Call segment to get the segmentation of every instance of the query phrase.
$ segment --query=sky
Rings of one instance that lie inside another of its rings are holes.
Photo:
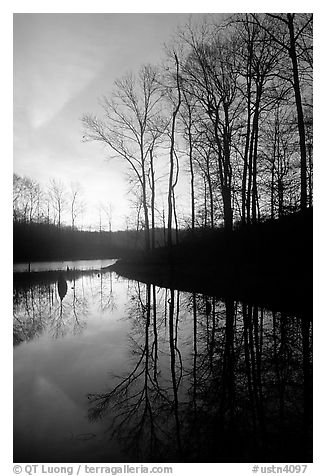
[[[115,80],[131,70],[136,72],[143,63],[159,63],[164,54],[164,45],[175,32],[176,28],[188,20],[189,14],[138,14],[36,13],[28,14],[14,13],[13,46],[14,80],[14,173],[34,179],[46,188],[50,178],[64,182],[68,189],[71,182],[79,182],[83,189],[88,206],[88,211],[83,218],[84,223],[95,225],[99,220],[97,209],[98,202],[111,203],[113,210],[113,228],[123,228],[130,209],[124,164],[117,160],[107,160],[110,151],[99,144],[82,142],[82,131],[81,116],[86,113],[101,113],[99,98],[110,93]]]

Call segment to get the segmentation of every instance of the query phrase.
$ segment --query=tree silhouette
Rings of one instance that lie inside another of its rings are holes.
[[[157,81],[157,72],[155,68],[149,65],[141,68],[137,77],[130,73],[115,82],[115,90],[111,97],[104,97],[101,104],[105,115],[103,120],[91,115],[84,115],[82,120],[85,128],[84,141],[99,141],[109,146],[113,157],[119,157],[126,161],[141,189],[142,204],[145,226],[145,244],[147,251],[150,247],[150,226],[148,204],[149,198],[147,176],[148,165],[156,143],[164,126],[160,118],[158,105],[161,95],[159,85]]]

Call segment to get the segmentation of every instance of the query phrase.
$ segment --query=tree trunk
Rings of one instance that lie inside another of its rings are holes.
[[[151,184],[151,246],[153,250],[155,247],[155,176],[153,158],[153,150],[151,147],[150,152],[150,162]]]
[[[252,219],[253,223],[256,223],[257,219],[258,200],[257,179],[257,169],[258,135],[258,112],[257,115],[257,119],[255,123],[254,130],[254,142],[253,163],[253,167],[252,172],[253,176],[252,185]]]
[[[246,138],[244,156],[244,162],[242,182],[242,224],[246,223],[246,201],[247,187],[248,165],[248,157],[250,141],[251,127],[251,108],[252,78],[252,60],[253,46],[252,41],[249,46],[248,56],[249,55],[248,61],[247,74],[247,123]]]
[[[208,167],[207,174],[207,179],[208,189],[210,204],[210,224],[211,228],[214,228],[214,210],[213,191],[212,183],[210,173],[210,171]]]
[[[175,196],[174,187],[173,189],[172,197],[173,203],[173,209],[175,225],[175,233],[176,243],[178,246],[179,242],[179,238],[178,221],[176,209]]]
[[[233,225],[233,212],[231,200],[231,189],[229,186],[225,187],[224,186],[223,198],[224,218],[224,222],[225,230],[230,231],[232,231]]]
[[[242,180],[242,223],[245,224],[247,220],[246,219],[247,195],[247,187],[248,165],[248,157],[250,140],[251,124],[251,109],[250,105],[251,91],[248,91],[247,100],[247,123],[246,138],[244,156],[244,162]],[[251,89],[251,81],[247,87]]]
[[[224,138],[223,142],[224,154],[224,186],[222,189],[223,193],[224,215],[224,219],[225,229],[228,231],[232,231],[233,225],[233,217],[232,198],[232,194],[231,190],[232,186],[232,172],[230,158],[230,140],[231,142],[229,127],[228,111],[225,107],[225,119],[226,125],[224,128]]]
[[[311,145],[312,144],[308,145],[308,161],[309,171],[308,180],[309,200],[309,207],[312,207],[313,197],[313,186],[312,182],[313,180],[312,173],[313,175],[312,156],[311,149]]]
[[[141,182],[142,190],[142,201],[144,213],[145,227],[145,250],[149,252],[150,246],[150,235],[149,218],[147,200],[146,180],[145,169],[144,147],[143,142],[143,136],[142,134],[140,148],[141,158],[142,178]]]
[[[248,193],[251,194],[251,214],[252,222],[256,224],[257,218],[257,202],[258,198],[257,185],[257,167],[258,145],[259,117],[259,110],[262,91],[262,84],[258,83],[255,88],[257,88],[256,93],[255,108],[252,127],[252,139],[250,147],[251,163],[252,185],[252,190],[248,186]]]
[[[167,234],[167,238],[168,246],[171,250],[172,244],[172,228],[173,206],[173,186],[174,164],[174,152],[175,132],[176,120],[178,112],[180,107],[181,101],[181,94],[179,80],[179,63],[177,55],[175,53],[176,69],[176,74],[178,94],[178,101],[172,116],[171,138],[170,153],[170,168],[169,179],[168,202],[168,215]]]
[[[296,47],[296,42],[293,23],[294,15],[289,13],[287,15],[290,40],[289,54],[292,62],[293,74],[293,85],[295,96],[297,115],[297,121],[299,134],[300,152],[301,160],[300,158],[301,188],[301,201],[300,203],[302,212],[307,206],[307,171],[306,148],[305,135],[304,120],[300,87],[297,58]]]
[[[195,201],[194,182],[194,178],[193,157],[193,148],[191,132],[190,127],[189,129],[189,159],[190,171],[191,179],[190,183],[191,187],[191,229],[194,230],[195,226]]]
[[[274,179],[275,181],[274,176],[275,174],[274,159],[272,163],[271,180],[271,218],[273,221],[274,217]]]
[[[207,226],[207,188],[206,179],[205,175],[203,176],[204,180],[204,228],[208,227]]]

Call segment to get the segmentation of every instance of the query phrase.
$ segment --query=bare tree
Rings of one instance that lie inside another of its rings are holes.
[[[114,208],[112,204],[110,202],[108,203],[101,203],[101,208],[106,218],[108,225],[109,231],[111,234],[112,230],[113,216],[113,212]]]
[[[223,202],[225,228],[231,231],[233,223],[232,192],[232,164],[231,159],[232,141],[235,125],[241,111],[241,102],[238,96],[238,81],[239,71],[236,63],[237,57],[235,53],[237,46],[236,37],[230,38],[224,36],[215,29],[206,27],[198,31],[189,26],[187,30],[183,32],[182,39],[188,46],[190,51],[187,60],[182,68],[182,75],[189,92],[201,105],[206,120],[203,124],[204,129],[211,132],[206,136],[210,139],[218,160],[218,168],[220,185]]]
[[[242,221],[256,222],[259,211],[257,177],[258,179],[258,154],[259,134],[261,119],[266,120],[266,113],[273,109],[277,101],[284,99],[288,88],[284,88],[284,84],[277,80],[279,57],[279,49],[273,42],[267,32],[252,22],[249,14],[235,16],[236,30],[241,39],[241,45],[238,51],[242,77],[240,84],[246,107],[245,144],[242,156],[244,162],[242,184]]]
[[[216,183],[214,185],[214,159],[214,151],[212,147],[206,141],[201,143],[197,144],[194,160],[198,168],[201,172],[203,177],[205,190],[204,195],[204,209],[205,207],[204,213],[206,217],[207,215],[208,207],[209,209],[210,227],[214,229],[215,203],[214,191]],[[206,201],[207,194],[209,199],[209,208],[207,205],[207,199]],[[205,220],[205,226],[207,226],[207,217]]]
[[[49,190],[52,202],[53,208],[56,214],[57,224],[60,229],[62,222],[62,216],[66,209],[67,205],[67,195],[66,191],[65,186],[60,180],[50,179],[50,188]]]
[[[24,216],[24,212],[23,211],[25,207],[23,204],[24,200],[25,188],[26,190],[24,179],[17,174],[13,173],[13,216],[15,221],[17,221]]]
[[[302,80],[300,80],[300,56],[304,56],[304,61],[308,62],[311,68],[312,62],[311,52],[312,46],[312,35],[306,36],[307,30],[311,30],[313,14],[304,14],[288,13],[286,14],[269,14],[265,15],[271,20],[268,24],[260,15],[252,14],[254,21],[265,31],[269,34],[273,41],[283,49],[288,55],[291,61],[291,69],[292,75],[286,79],[291,83],[294,92],[297,116],[297,124],[299,136],[300,150],[301,160],[300,164],[301,180],[301,211],[307,207],[307,154],[305,126],[302,98]]]
[[[297,132],[294,115],[294,111],[280,101],[276,106],[265,122],[262,128],[262,145],[261,154],[269,165],[270,173],[266,174],[265,184],[270,197],[270,212],[272,219],[276,216],[282,216],[287,209],[292,211],[293,207],[292,200],[292,189],[295,191],[299,190],[300,184],[296,178],[299,167],[298,153],[296,145]]]
[[[153,67],[148,65],[141,68],[137,77],[130,73],[115,82],[115,90],[110,98],[104,97],[101,103],[105,114],[103,119],[99,119],[95,116],[85,115],[82,119],[85,129],[84,140],[88,141],[93,140],[102,142],[108,145],[114,157],[119,157],[126,161],[132,173],[140,185],[145,226],[145,248],[150,249],[150,227],[149,223],[147,173],[150,156],[150,151],[153,151],[155,140],[152,131],[158,129],[157,124],[160,112],[158,106],[161,94],[157,78],[157,70]]]
[[[194,230],[195,226],[195,181],[194,158],[194,152],[196,144],[197,131],[195,125],[196,121],[198,121],[197,101],[193,98],[185,88],[182,88],[182,108],[180,114],[181,119],[184,129],[183,133],[184,139],[187,145],[187,150],[186,154],[188,157],[189,162],[190,182],[191,206],[191,229]]]
[[[169,84],[166,85],[169,101],[172,106],[170,127],[168,131],[169,143],[169,168],[168,191],[168,201],[167,234],[167,243],[170,249],[172,245],[172,224],[173,216],[176,218],[175,205],[175,194],[174,190],[178,180],[178,159],[175,146],[175,141],[177,118],[181,103],[181,85],[179,60],[176,52],[173,52],[173,68],[168,77]],[[175,98],[174,91],[176,89],[176,96]],[[176,220],[175,221],[177,227]]]
[[[82,197],[83,192],[82,188],[78,182],[71,182],[70,186],[69,195],[70,208],[71,220],[71,224],[72,228],[75,228],[75,222],[79,215],[83,212],[85,205],[84,201]]]
[[[40,186],[36,181],[31,179],[28,177],[21,177],[17,174],[14,174],[13,179],[13,196],[14,218],[16,220],[21,219],[25,222],[30,222],[30,223],[36,219],[40,220],[40,211],[42,194],[42,190]]]
[[[48,189],[43,195],[43,201],[42,205],[43,209],[43,215],[45,216],[46,222],[48,225],[50,222],[50,217],[52,205],[52,201],[50,193]]]

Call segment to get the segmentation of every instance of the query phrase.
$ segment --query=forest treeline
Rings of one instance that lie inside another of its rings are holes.
[[[144,246],[144,232],[135,230],[110,232],[104,231],[92,231],[80,230],[67,226],[59,226],[52,223],[22,222],[14,222],[13,229],[13,258],[14,262],[25,262],[34,261],[84,259],[115,258],[128,257],[132,250],[141,250]],[[161,235],[161,245],[164,246],[164,235],[163,231],[157,230],[158,237]]]
[[[191,22],[180,29],[166,48],[166,55],[162,65],[143,65],[137,73],[131,72],[116,80],[111,94],[102,98],[103,115],[85,114],[83,120],[85,141],[97,141],[106,145],[111,156],[125,161],[130,171],[130,179],[139,208],[139,218],[145,231],[146,249],[155,248],[155,226],[162,216],[166,219],[168,245],[172,244],[172,229],[179,229],[181,217],[181,206],[178,202],[178,183],[182,167],[187,168],[189,181],[190,212],[187,221],[188,228],[193,229],[199,226],[214,228],[223,223],[226,230],[232,230],[235,222],[256,223],[268,218],[274,219],[312,206],[312,14],[300,13],[276,14],[232,14],[220,23],[214,14],[199,22]],[[157,194],[164,188],[164,206]]]
[[[103,231],[93,231],[81,230],[67,226],[59,226],[53,223],[41,222],[34,222],[14,221],[13,228],[13,259],[15,263],[22,262],[56,260],[90,259],[111,258],[130,258],[136,255],[144,249],[145,239],[145,235],[144,230]],[[156,229],[156,245],[164,248],[167,243],[166,230],[162,229]],[[181,230],[179,234],[182,242],[187,233],[187,230]]]
[[[13,173],[13,219],[14,223],[34,224],[37,223],[56,225],[60,229],[62,225],[69,226],[73,229],[77,229],[77,223],[82,218],[87,206],[84,196],[84,192],[81,186],[78,182],[71,181],[69,187],[61,181],[50,178],[48,185],[44,187],[39,182],[32,178]],[[106,205],[98,203],[99,218],[102,214],[107,224],[107,229],[111,231],[112,225],[112,210],[110,204]],[[101,220],[100,218],[98,230],[102,232]]]
[[[223,226],[227,233],[236,228],[276,219],[311,208],[313,203],[312,130],[312,14],[304,13],[276,14],[231,14],[222,21],[214,14],[199,22],[192,21],[178,30],[167,46],[164,61],[159,65],[146,64],[136,72],[130,72],[115,81],[112,92],[101,99],[103,115],[85,114],[82,119],[84,141],[97,141],[106,145],[111,159],[124,161],[128,168],[133,204],[126,235],[122,242],[136,248],[143,246],[146,251],[163,246],[178,245],[187,229],[195,236],[199,230],[217,229]],[[27,248],[23,236],[51,233],[50,242],[64,243],[65,253],[77,249],[70,244],[83,236],[85,243],[97,242],[100,250],[104,230],[112,231],[112,209],[110,205],[100,207],[98,234],[89,239],[86,232],[76,233],[76,220],[82,216],[85,204],[80,186],[72,182],[69,191],[58,181],[52,180],[46,192],[31,178],[14,175],[14,219],[17,241]],[[180,175],[187,176],[188,213],[184,208],[184,181],[182,187]],[[69,218],[70,231],[63,227],[63,211]],[[117,238],[116,245],[121,247],[121,239]],[[112,232],[107,239],[116,240]],[[64,240],[71,233],[74,239]]]

